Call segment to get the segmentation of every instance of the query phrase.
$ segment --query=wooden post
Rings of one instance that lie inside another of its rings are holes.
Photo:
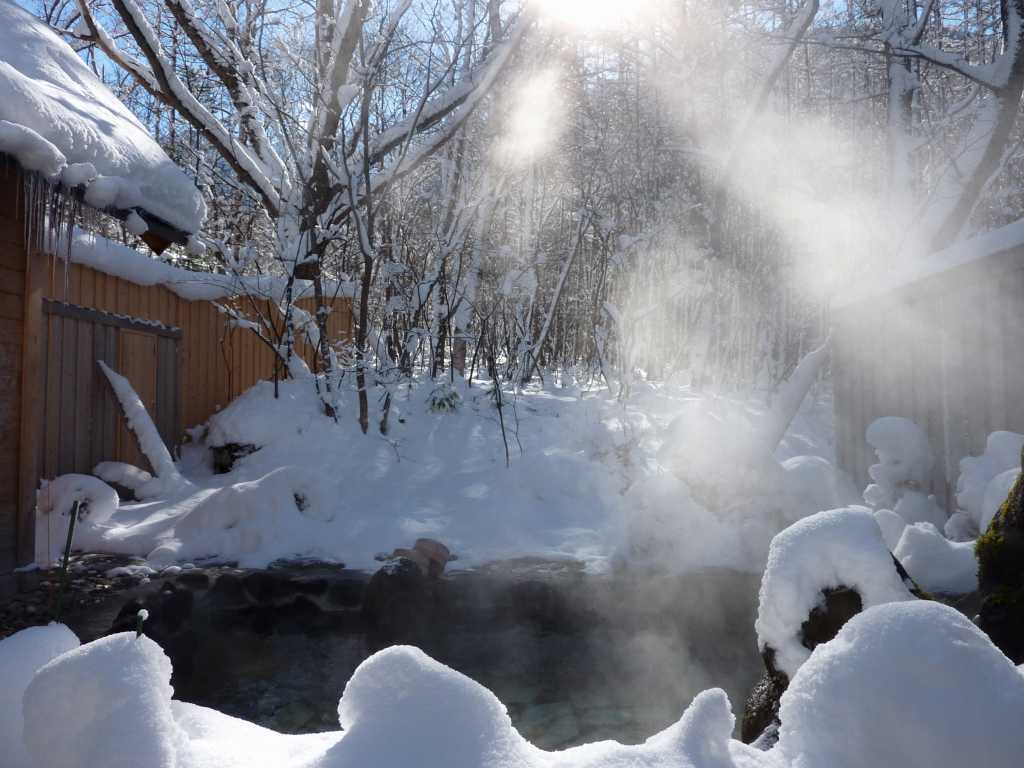
[[[47,258],[33,251],[35,240],[34,233],[29,233],[28,239],[24,242],[25,264],[25,281],[21,385],[20,390],[21,414],[19,441],[19,465],[16,557],[20,566],[34,561],[35,512],[35,494],[39,481],[40,432],[42,427],[43,399],[42,361],[41,357],[43,320],[42,315],[42,300],[46,275]]]

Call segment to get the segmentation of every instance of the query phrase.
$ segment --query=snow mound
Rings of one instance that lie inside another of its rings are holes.
[[[892,487],[909,483],[926,484],[933,461],[933,457],[926,432],[911,420],[900,417],[882,417],[871,423],[866,431],[866,439],[875,451],[880,463],[869,468],[871,476],[877,483]]]
[[[24,741],[37,766],[49,768],[83,768],[88,765],[109,768],[178,768],[177,754],[185,738],[171,716],[171,663],[158,645],[145,636],[138,637],[132,632],[109,636],[67,652],[45,666],[33,678],[24,695]]]
[[[69,628],[59,624],[28,628],[0,641],[0,743],[4,752],[3,765],[7,768],[33,768],[33,764],[22,742],[23,725],[22,702],[24,694],[36,672],[55,658],[79,645],[79,640]]]
[[[866,431],[867,442],[874,448],[879,461],[868,469],[873,482],[864,490],[863,499],[876,510],[887,509],[893,510],[908,524],[927,522],[941,529],[947,522],[946,512],[940,507],[933,496],[924,493],[919,489],[927,485],[933,461],[933,456],[926,432],[914,422],[901,417],[883,417],[872,422]]]
[[[389,647],[361,663],[347,685],[338,707],[341,732],[294,736],[283,735],[204,708],[171,700],[170,663],[157,644],[131,633],[117,634],[70,651],[77,641],[71,635],[42,652],[42,631],[33,629],[0,644],[0,665],[16,666],[30,682],[24,697],[24,739],[32,759],[14,768],[139,768],[356,768],[360,766],[399,768],[415,765],[427,768],[767,768],[777,766],[772,757],[731,739],[734,719],[727,696],[720,689],[707,690],[696,697],[678,722],[636,747],[609,741],[589,744],[559,752],[547,752],[528,743],[512,726],[505,707],[488,689],[409,646]],[[5,716],[0,726],[14,729],[4,747],[18,742],[21,720]],[[37,667],[61,651],[65,652],[36,672]]]
[[[87,183],[86,202],[124,209],[140,207],[184,231],[197,232],[205,213],[205,206],[194,184],[167,156],[134,115],[102,83],[72,49],[44,24],[9,0],[0,0],[0,150],[15,157],[24,166],[56,181],[65,167],[80,164],[81,168],[70,172],[65,180]],[[84,173],[86,163],[91,167],[91,174]],[[100,199],[89,200],[101,191]],[[105,176],[105,184],[96,185]]]
[[[80,502],[79,514],[83,519],[87,518],[94,522],[102,522],[110,518],[118,509],[119,499],[115,490],[100,479],[89,475],[75,474],[66,474],[49,481],[44,481],[37,495],[37,512],[42,515],[59,514],[68,515],[75,501]]]
[[[1012,488],[1020,474],[1021,469],[1017,467],[998,474],[987,484],[983,498],[979,523],[979,532],[987,531],[997,512],[1007,499]]]
[[[943,594],[964,594],[978,589],[977,574],[978,565],[974,552],[974,542],[955,542],[948,539],[930,523],[917,523],[905,527],[893,553],[917,584],[927,591]]]
[[[994,515],[993,504],[993,495],[998,496],[998,488],[989,493],[989,485],[1001,477],[997,485],[1006,489],[995,509],[1003,502],[1012,482],[1006,473],[1012,472],[1014,478],[1021,467],[1021,453],[1024,446],[1024,435],[1007,431],[996,431],[988,436],[984,453],[980,456],[963,458],[960,463],[960,475],[957,482],[957,504],[971,519],[977,532],[984,531]]]
[[[334,520],[336,511],[315,472],[306,468],[287,466],[277,469],[258,479],[226,486],[206,495],[193,510],[183,516],[175,531],[178,541],[164,542],[146,555],[149,562],[160,567],[187,560],[196,560],[216,556],[237,561],[241,567],[263,567],[283,555],[324,555],[324,559],[331,559],[324,547],[324,539],[330,532],[323,524]]]
[[[45,567],[50,567],[62,554],[65,545],[71,510],[75,501],[80,502],[79,517],[76,523],[76,542],[80,540],[80,532],[87,527],[102,526],[115,515],[119,507],[119,498],[117,492],[103,481],[93,476],[77,474],[66,474],[42,483],[36,498],[36,516],[35,561]]]
[[[505,707],[489,690],[461,674],[433,660],[416,647],[396,646],[381,651],[361,664],[348,683],[338,706],[339,722],[345,734],[324,762],[324,766],[361,765],[395,766],[421,764],[428,743],[430,759],[436,765],[473,766],[529,764],[542,755],[513,729]],[[381,723],[390,723],[387,729],[381,729]]]
[[[106,482],[120,485],[131,490],[135,490],[144,486],[153,479],[152,475],[148,472],[132,465],[114,461],[104,461],[97,464],[93,471],[95,475]]]
[[[886,546],[891,550],[895,550],[908,524],[903,517],[892,510],[888,509],[880,509],[874,512],[875,520],[882,532]]]
[[[1019,727],[1024,705],[1024,678],[978,627],[952,608],[928,600],[910,603],[875,606],[852,618],[831,642],[819,646],[797,673],[781,700],[780,740],[774,751],[788,768],[879,768],[883,766],[926,766],[930,768],[960,768],[983,765],[987,768],[1017,768],[1024,753],[1024,730]]]
[[[231,444],[264,446],[300,435],[309,428],[310,424],[321,417],[323,409],[321,402],[314,389],[308,382],[301,386],[278,386],[278,397],[274,398],[274,383],[261,380],[230,403],[227,407],[213,415],[208,423],[206,443],[212,446],[221,446]],[[259,418],[253,418],[258,411]]]
[[[801,644],[801,627],[814,607],[823,604],[822,589],[844,586],[857,590],[865,608],[880,604],[914,599],[898,575],[881,531],[870,510],[862,507],[851,507],[821,512],[799,521],[773,538],[760,588],[758,614],[755,624],[759,647],[762,651],[767,647],[774,649],[776,667],[792,677],[812,653]]]

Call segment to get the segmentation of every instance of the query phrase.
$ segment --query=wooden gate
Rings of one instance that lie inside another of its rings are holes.
[[[178,329],[51,300],[43,300],[43,403],[40,472],[44,479],[71,472],[90,474],[97,463],[110,460],[121,461],[152,471],[133,435],[127,430],[121,410],[97,361],[101,361],[127,378],[145,404],[166,445],[173,451],[181,435],[179,381],[179,344],[182,333]]]

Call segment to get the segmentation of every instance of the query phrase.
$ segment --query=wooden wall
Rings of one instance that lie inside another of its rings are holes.
[[[44,292],[46,297],[76,305],[145,320],[153,320],[182,330],[181,390],[183,394],[182,421],[185,428],[203,423],[213,414],[258,381],[273,377],[274,356],[270,349],[258,340],[253,331],[230,327],[226,317],[210,302],[185,300],[163,286],[141,286],[78,264],[67,265],[57,257],[36,257],[44,262],[45,279]],[[347,298],[337,300],[328,322],[332,339],[350,339],[352,335],[351,301]],[[312,300],[301,300],[297,303],[308,311],[312,309]],[[312,348],[303,349],[306,359],[312,361]]]
[[[17,564],[19,489],[19,457],[21,414],[21,382],[24,330],[24,307],[26,286],[23,214],[20,198],[21,184],[15,168],[0,156],[0,437],[0,556],[0,575],[9,574]],[[0,598],[13,582],[0,578]]]
[[[951,507],[961,458],[982,453],[988,433],[1002,429],[1024,432],[1024,278],[1024,249],[1017,249],[961,266],[884,295],[837,311],[833,349],[833,368],[838,462],[862,488],[868,481],[867,468],[877,461],[863,434],[872,420],[884,416],[905,416],[927,430],[936,457],[930,490]]]

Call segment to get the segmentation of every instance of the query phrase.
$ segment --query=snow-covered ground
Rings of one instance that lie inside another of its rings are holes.
[[[277,400],[271,383],[259,384],[214,417],[177,465],[181,479],[143,485],[136,493],[157,496],[142,503],[123,504],[112,515],[87,516],[76,532],[77,547],[143,556],[156,568],[184,562],[232,561],[258,568],[280,558],[310,557],[343,562],[350,567],[376,567],[375,556],[425,537],[440,540],[458,555],[457,568],[518,556],[579,559],[598,571],[620,559],[686,569],[718,565],[759,573],[772,536],[791,522],[819,510],[856,502],[856,491],[830,466],[830,403],[809,400],[766,465],[750,466],[736,448],[753,439],[765,408],[697,393],[682,385],[639,385],[624,404],[603,391],[553,386],[505,393],[503,413],[508,446],[508,468],[498,411],[488,387],[455,385],[461,402],[453,412],[431,411],[434,384],[420,383],[398,393],[393,402],[386,437],[373,429],[364,437],[350,414],[354,403],[343,404],[340,424],[326,417],[311,382],[282,382]],[[233,443],[263,446],[222,475],[213,475],[207,446]],[[64,518],[52,514],[45,517],[51,558],[63,543]],[[683,444],[697,446],[700,455],[675,450]],[[379,402],[373,404],[371,424],[380,418]],[[708,467],[717,467],[713,481],[702,476]]]

